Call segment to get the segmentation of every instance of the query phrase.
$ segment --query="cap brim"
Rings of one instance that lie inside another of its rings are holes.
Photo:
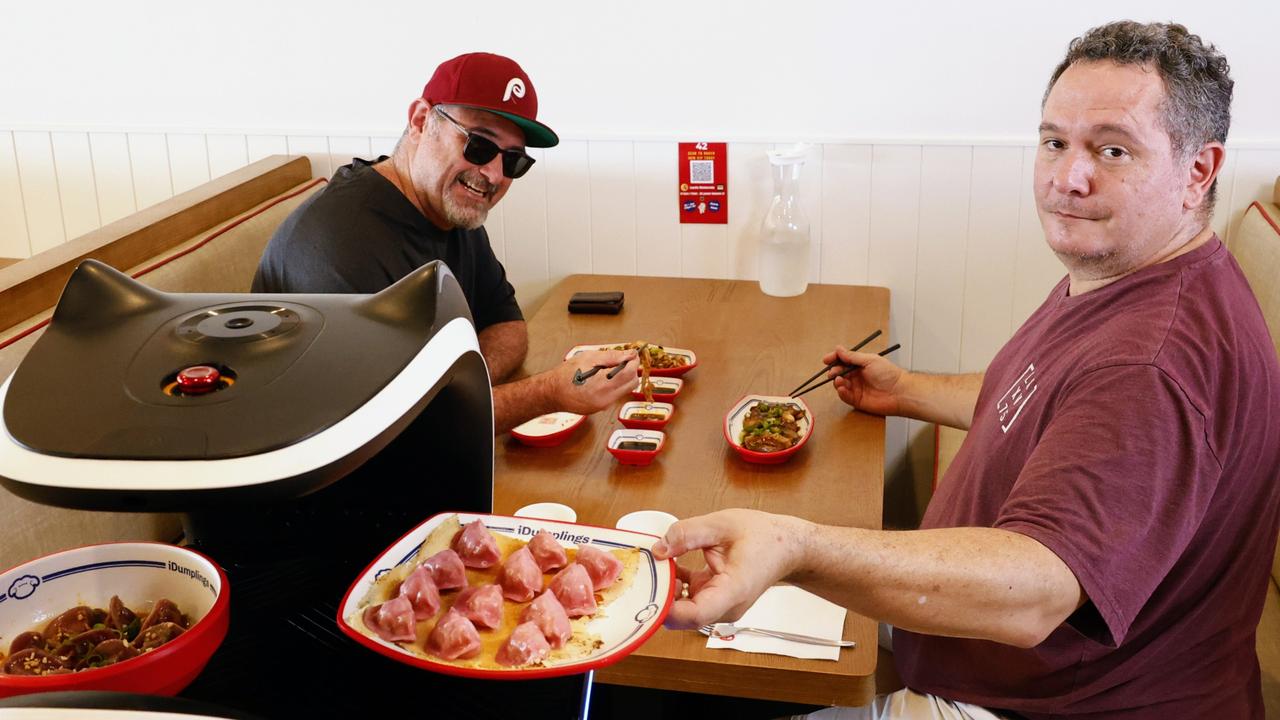
[[[519,127],[525,136],[525,143],[526,147],[547,148],[556,146],[559,142],[557,134],[547,126],[520,116],[492,108],[475,105],[468,105],[459,103],[458,105],[464,107],[470,107],[492,113],[508,119]]]

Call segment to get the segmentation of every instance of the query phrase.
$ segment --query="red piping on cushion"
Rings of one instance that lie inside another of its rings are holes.
[[[1261,215],[1276,232],[1278,234],[1280,234],[1280,225],[1277,224],[1276,220],[1272,218],[1259,201],[1254,201],[1249,207],[1256,207]]]
[[[259,215],[278,204],[303,193],[319,184],[327,183],[327,178],[317,178],[299,189],[287,195],[279,197],[251,214],[242,217],[213,233],[198,244],[158,262],[132,275],[135,280],[173,261],[201,248],[214,239],[243,223]],[[47,326],[51,320],[47,319],[0,343],[1,350],[19,341],[29,335]]]

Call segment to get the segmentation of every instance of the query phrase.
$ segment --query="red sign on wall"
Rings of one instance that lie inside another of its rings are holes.
[[[679,217],[681,223],[699,223],[726,224],[728,219],[727,196],[727,143],[698,142],[694,143],[679,143],[678,157],[679,173]]]

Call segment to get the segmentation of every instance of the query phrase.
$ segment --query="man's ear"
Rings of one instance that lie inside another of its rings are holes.
[[[1193,210],[1202,206],[1214,181],[1222,169],[1225,159],[1225,147],[1217,141],[1205,144],[1192,158],[1188,169],[1187,182],[1184,192],[1184,209]]]
[[[417,98],[411,104],[408,109],[408,132],[416,138],[422,134],[428,121],[432,106],[421,98]]]

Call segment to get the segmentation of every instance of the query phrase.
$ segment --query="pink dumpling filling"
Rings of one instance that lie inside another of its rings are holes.
[[[539,531],[527,545],[535,561],[543,572],[548,572],[568,565],[567,554],[564,547],[560,545],[550,533],[544,529]]]
[[[475,568],[486,568],[491,567],[499,562],[501,555],[495,539],[485,526],[481,520],[477,519],[465,526],[455,539],[453,547],[466,567]]]
[[[414,609],[409,599],[403,596],[399,596],[391,600],[366,608],[362,617],[364,624],[372,630],[381,638],[389,642],[411,642],[416,639]]]
[[[576,557],[576,562],[583,565],[592,581],[594,590],[599,591],[613,584],[621,574],[623,567],[622,562],[613,554],[588,545],[580,545]]]
[[[510,555],[504,562],[498,580],[505,598],[514,602],[524,602],[533,598],[542,588],[542,572],[527,547],[522,547]]]
[[[532,622],[537,626],[552,648],[561,648],[572,637],[572,630],[570,620],[564,608],[551,591],[546,590],[524,609],[519,619],[520,623]]]
[[[445,549],[429,557],[422,563],[422,567],[426,567],[431,571],[433,580],[438,590],[446,590],[467,587],[467,580],[463,561],[453,549]]]
[[[425,620],[434,616],[440,607],[440,599],[439,592],[434,582],[431,570],[424,566],[418,566],[401,585],[399,596],[406,597],[412,605],[415,620]]]
[[[475,657],[481,650],[481,641],[476,629],[470,620],[451,608],[439,621],[427,639],[426,648],[427,652],[437,657],[447,660]]]
[[[581,564],[574,562],[557,574],[552,580],[549,587],[570,618],[594,614],[597,608],[592,581],[586,569]]]
[[[519,666],[528,665],[541,660],[549,654],[550,646],[542,633],[534,623],[526,622],[517,626],[507,640],[500,648],[496,657],[498,664],[506,666]]]
[[[495,584],[488,584],[479,586],[471,586],[460,591],[452,608],[477,625],[490,629],[498,627],[501,623],[503,598],[501,587]]]

